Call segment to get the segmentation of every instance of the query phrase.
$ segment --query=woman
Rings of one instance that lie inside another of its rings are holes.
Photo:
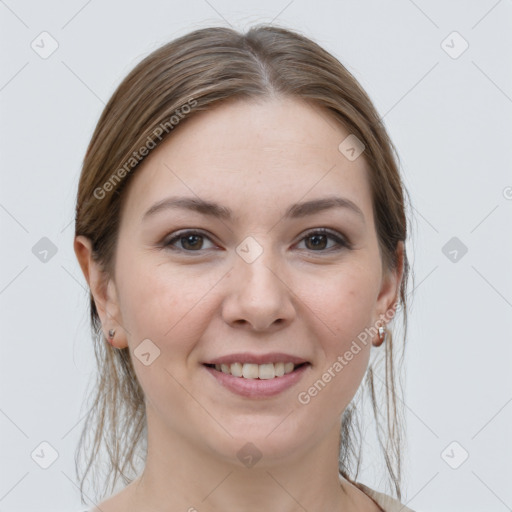
[[[100,370],[95,399],[82,433],[81,449],[88,434],[95,435],[82,485],[103,443],[109,452],[109,476],[121,477],[128,486],[96,505],[101,512],[174,510],[384,511],[409,510],[400,503],[400,423],[395,382],[395,358],[389,324],[399,308],[405,312],[408,265],[404,242],[407,234],[403,186],[390,141],[371,102],[356,80],[336,59],[312,41],[290,30],[264,25],[242,34],[225,27],[195,30],[151,53],[124,79],[105,108],[88,147],[79,184],[74,249],[91,291],[91,319]],[[372,400],[383,457],[397,500],[355,481],[361,457],[355,395],[365,376]],[[384,380],[374,380],[372,345],[386,362]],[[378,404],[377,388],[384,384],[384,404]]]

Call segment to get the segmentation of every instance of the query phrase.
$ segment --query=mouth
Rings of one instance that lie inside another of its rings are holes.
[[[290,361],[282,361],[280,362],[259,364],[253,363],[244,363],[240,362],[226,363],[204,363],[204,366],[220,373],[243,379],[262,380],[267,380],[278,379],[297,371],[301,368],[311,364],[308,362],[295,363]]]
[[[312,366],[311,362],[291,354],[280,352],[261,354],[242,352],[218,357],[202,362],[202,366],[213,379],[213,383],[217,384],[232,393],[244,398],[255,399],[265,399],[276,397],[298,385]]]

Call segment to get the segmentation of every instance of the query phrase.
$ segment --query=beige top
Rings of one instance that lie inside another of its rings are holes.
[[[407,507],[401,503],[397,500],[383,493],[374,490],[360,483],[356,483],[357,487],[374,501],[382,508],[383,512],[414,512],[413,510]],[[86,510],[82,512],[90,512]]]
[[[376,502],[380,506],[384,512],[414,512],[413,510],[407,507],[401,503],[397,500],[388,495],[374,490],[360,483],[357,483],[357,487]]]

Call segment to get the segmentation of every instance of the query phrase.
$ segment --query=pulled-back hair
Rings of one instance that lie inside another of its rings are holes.
[[[334,57],[310,39],[293,31],[271,25],[251,27],[245,35],[232,29],[217,27],[195,30],[162,46],[142,60],[119,85],[101,115],[85,155],[77,193],[75,236],[83,235],[91,240],[94,259],[108,275],[113,275],[123,193],[145,155],[142,147],[151,151],[198,112],[210,109],[230,99],[255,99],[269,97],[289,97],[303,100],[328,114],[364,144],[364,157],[368,164],[375,225],[384,269],[397,269],[397,243],[406,240],[407,228],[404,196],[406,192],[399,173],[397,153],[372,102],[352,74]],[[105,342],[94,300],[90,293],[90,318],[98,370],[89,408],[75,456],[76,467],[83,501],[85,480],[91,470],[100,470],[99,454],[102,444],[108,455],[105,485],[102,496],[106,496],[108,483],[112,480],[112,491],[120,477],[126,485],[136,478],[136,455],[144,462],[147,451],[147,431],[144,396],[133,367],[129,348],[115,349]],[[342,476],[355,483],[362,460],[362,421],[356,399],[368,391],[376,424],[376,432],[392,490],[400,500],[403,422],[400,400],[401,381],[397,366],[401,369],[407,329],[407,312],[406,295],[409,267],[404,243],[403,272],[397,304],[403,315],[403,339],[400,361],[390,331],[379,359],[369,364],[363,386],[343,414],[340,436],[339,470]],[[80,473],[78,462],[84,460],[87,466]],[[383,377],[377,373],[384,362]]]

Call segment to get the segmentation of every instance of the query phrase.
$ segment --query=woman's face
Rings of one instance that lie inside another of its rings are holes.
[[[228,103],[190,118],[143,162],[125,192],[113,280],[109,283],[107,311],[120,325],[103,318],[105,329],[116,326],[117,347],[129,345],[137,375],[145,393],[150,436],[172,437],[222,459],[244,462],[245,452],[263,455],[268,464],[304,453],[328,439],[338,441],[341,414],[352,399],[366,371],[373,335],[364,344],[359,336],[393,305],[401,276],[384,273],[376,235],[365,156],[348,159],[338,146],[349,134],[324,113],[298,100],[278,99],[258,103],[242,101]],[[322,208],[317,201],[338,199],[339,205]],[[302,362],[307,362],[284,376],[279,375]],[[206,366],[224,363],[220,370]]]

